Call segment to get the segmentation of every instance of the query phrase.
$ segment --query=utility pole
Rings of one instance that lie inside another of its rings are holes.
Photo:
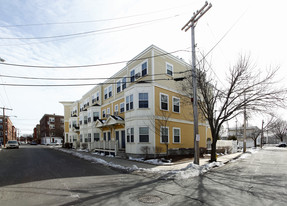
[[[192,60],[192,76],[193,96],[193,106],[194,126],[194,164],[198,164],[199,166],[199,144],[200,138],[198,130],[198,118],[197,97],[197,85],[196,66],[195,45],[195,39],[194,30],[197,22],[212,6],[212,4],[208,4],[208,2],[206,2],[204,6],[201,9],[194,13],[190,20],[187,22],[181,30],[188,31],[190,27],[191,29],[191,46],[192,50],[191,54]]]
[[[0,107],[0,109],[3,109],[3,143],[5,148],[6,142],[6,130],[5,132],[6,128],[6,121],[5,114],[5,110],[13,110],[8,108],[2,107]],[[8,131],[7,132],[8,134]]]

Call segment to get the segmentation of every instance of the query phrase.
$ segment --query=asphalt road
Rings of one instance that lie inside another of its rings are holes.
[[[286,161],[287,149],[275,148],[265,149],[245,159],[237,160],[226,165],[212,170],[204,175],[187,179],[169,180],[156,179],[132,174],[125,174],[100,165],[83,160],[55,150],[40,146],[26,146],[19,149],[0,151],[0,205],[99,205],[169,205],[175,206],[190,205],[218,205],[222,206],[245,205],[259,206],[264,205],[287,205],[287,165]]]

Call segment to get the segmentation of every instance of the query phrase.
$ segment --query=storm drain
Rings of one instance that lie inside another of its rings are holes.
[[[150,204],[157,203],[161,201],[162,200],[159,196],[151,195],[145,195],[138,198],[139,203],[140,202]]]

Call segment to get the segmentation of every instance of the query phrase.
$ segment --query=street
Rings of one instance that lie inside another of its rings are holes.
[[[287,199],[287,192],[286,188],[287,178],[286,148],[267,148],[245,158],[239,159],[224,166],[215,168],[201,176],[187,179],[165,180],[146,177],[113,170],[107,167],[74,157],[68,154],[42,146],[22,146],[18,149],[0,151],[0,199],[1,205],[132,205],[212,205],[274,205],[286,205]]]

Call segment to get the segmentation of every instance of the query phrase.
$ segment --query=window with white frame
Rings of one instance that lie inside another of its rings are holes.
[[[88,112],[88,123],[92,122],[91,121],[91,112]]]
[[[84,124],[87,124],[88,122],[88,117],[86,116],[84,116]]]
[[[120,113],[123,113],[124,111],[124,102],[120,103]]]
[[[130,73],[130,82],[134,82],[135,80],[135,70],[131,70]]]
[[[105,88],[104,91],[104,99],[107,99],[108,97],[108,88]]]
[[[123,91],[126,87],[126,77],[122,78],[122,89]]]
[[[149,127],[139,127],[139,142],[149,142]]]
[[[97,92],[96,95],[96,101],[99,101],[99,92]]]
[[[168,75],[173,76],[173,65],[168,63],[166,63],[166,72]]]
[[[173,97],[173,112],[179,113],[180,111],[180,99],[176,97]]]
[[[160,94],[160,109],[165,110],[167,111],[168,109],[168,95],[164,94]]]
[[[107,108],[107,117],[110,116],[110,108]]]
[[[116,104],[114,110],[114,115],[118,115],[118,104]]]
[[[142,71],[141,70],[142,76],[148,75],[147,74],[147,62],[143,62],[145,63],[142,63],[141,67]]]
[[[112,86],[111,84],[108,88],[108,97],[110,98],[112,95]]]
[[[167,127],[161,127],[160,129],[161,139],[161,143],[169,143],[169,128]]]
[[[121,80],[120,80],[118,81],[117,82],[117,93],[121,92]]]
[[[126,111],[132,110],[133,108],[133,94],[132,94],[126,97]]]
[[[148,93],[139,93],[139,108],[148,108]]]
[[[88,133],[88,135],[87,142],[91,142],[91,133]]]
[[[127,131],[127,142],[134,142],[134,128],[128,128]]]
[[[102,118],[105,118],[106,116],[106,112],[105,108],[102,112]]]
[[[99,141],[100,139],[100,133],[94,133],[94,141]]]
[[[99,114],[100,116],[99,112],[93,112],[93,121],[97,121],[98,118],[99,120]]]
[[[50,124],[49,127],[49,129],[55,129],[55,125],[54,124]]]
[[[55,118],[53,117],[49,117],[49,122],[55,122]]]
[[[180,128],[173,128],[173,143],[180,143],[181,140],[180,135]]]

